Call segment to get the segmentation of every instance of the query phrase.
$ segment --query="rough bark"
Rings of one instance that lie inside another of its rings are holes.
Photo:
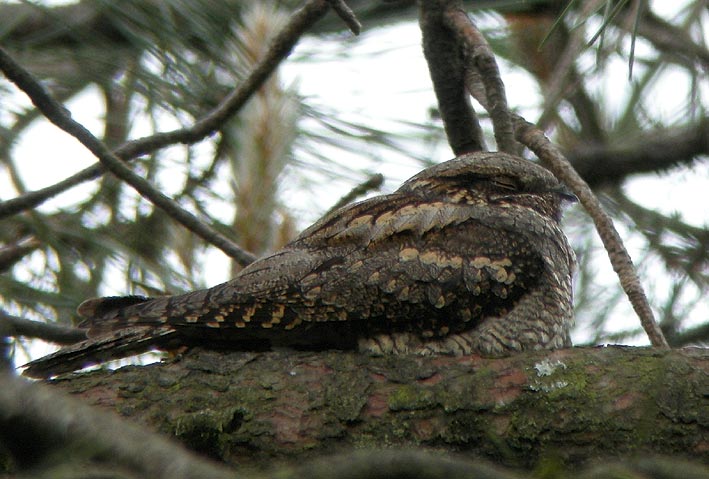
[[[709,464],[709,349],[695,349],[665,351],[643,348],[611,347],[526,353],[500,359],[472,357],[372,357],[346,351],[238,353],[193,350],[178,361],[72,375],[49,383],[87,401],[179,439],[190,448],[233,465],[263,467],[289,463],[358,448],[418,447],[457,452],[469,457],[482,457],[507,466],[526,469],[549,459],[572,468],[598,458],[622,458],[630,455],[663,454]]]

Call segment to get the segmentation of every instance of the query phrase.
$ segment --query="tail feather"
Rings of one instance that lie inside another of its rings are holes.
[[[63,348],[51,354],[25,364],[23,375],[33,378],[42,379],[56,375],[73,371],[92,365],[146,352],[156,346],[163,345],[170,342],[177,334],[172,327],[134,326],[114,331],[107,335],[97,336]]]
[[[84,318],[86,323],[91,324],[91,320],[101,317],[112,311],[118,310],[125,307],[149,301],[151,298],[133,295],[131,296],[111,296],[107,297],[93,298],[83,301],[77,308],[78,315]]]

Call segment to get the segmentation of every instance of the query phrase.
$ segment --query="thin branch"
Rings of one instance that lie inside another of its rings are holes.
[[[622,286],[628,297],[653,345],[657,347],[668,348],[668,344],[655,320],[633,264],[610,218],[603,210],[598,200],[588,186],[554,145],[546,138],[542,132],[522,118],[507,111],[514,122],[514,131],[517,140],[531,149],[552,172],[572,189],[591,216],[607,251],[612,265],[619,277]],[[457,5],[448,1],[444,3],[448,12],[444,18],[449,18],[447,25],[449,34],[465,45],[458,46],[457,51],[473,52],[483,44],[482,34],[468,17],[459,13]],[[488,102],[487,109],[491,112],[495,106],[491,102],[490,92],[488,85],[494,85],[499,80],[499,72],[491,68],[481,69],[473,54],[467,58],[468,63],[462,67],[473,75],[466,75],[467,86],[471,94],[480,93],[480,82],[484,85],[485,95],[482,101]],[[460,64],[441,65],[447,71],[461,67]],[[493,81],[485,80],[485,75],[493,75]],[[504,90],[497,92],[504,97]]]
[[[596,228],[608,254],[612,266],[619,278],[620,282],[653,346],[663,348],[669,348],[668,344],[662,332],[656,322],[636,270],[620,236],[614,226],[611,218],[603,209],[600,203],[588,185],[579,175],[561,153],[546,137],[539,129],[519,116],[515,115],[515,128],[517,139],[532,150],[549,169],[574,192],[595,223]]]
[[[24,257],[38,249],[41,245],[40,241],[35,238],[30,237],[21,240],[11,245],[0,247],[0,273],[5,272],[11,268]]]
[[[490,46],[464,10],[460,6],[456,0],[443,2],[444,12],[442,18],[444,25],[453,32],[459,46],[464,54],[465,70],[475,70],[484,87],[485,101],[481,102],[488,112],[492,121],[497,146],[499,151],[516,154],[519,148],[515,140],[513,126],[507,102],[504,84],[501,78],[496,59]]]
[[[44,188],[26,193],[14,198],[0,202],[0,218],[6,218],[27,210],[33,209],[48,200],[76,186],[99,177],[106,171],[106,168],[99,162],[59,182]]]
[[[57,324],[34,321],[11,315],[0,309],[0,336],[14,337],[21,336],[40,339],[57,344],[65,345],[74,343],[86,339],[86,330],[63,326]]]
[[[242,249],[226,237],[190,213],[173,200],[161,192],[148,181],[135,173],[101,141],[82,125],[71,118],[71,113],[53,98],[49,93],[35,78],[12,59],[4,50],[0,48],[0,68],[10,80],[29,96],[33,103],[44,115],[51,122],[74,137],[90,151],[115,175],[130,185],[143,196],[162,209],[174,219],[209,243],[217,247],[242,264],[248,264],[256,258]]]
[[[240,109],[287,56],[305,31],[328,11],[328,3],[323,0],[310,0],[307,4],[293,14],[289,23],[272,41],[269,51],[244,80],[216,107],[189,127],[155,134],[128,142],[113,151],[114,155],[126,161],[177,143],[190,144],[195,143],[218,131],[224,123]],[[72,187],[100,176],[108,169],[103,163],[98,163],[52,186],[0,203],[0,217],[6,217],[34,207]]]
[[[352,10],[344,0],[328,0],[328,2],[337,15],[341,18],[355,36],[359,35],[362,26]]]
[[[349,192],[337,201],[326,213],[326,215],[352,202],[357,198],[366,194],[371,191],[379,189],[384,182],[384,178],[382,174],[374,174],[364,182],[356,186]]]

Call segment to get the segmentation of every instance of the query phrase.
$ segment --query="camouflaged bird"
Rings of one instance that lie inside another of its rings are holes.
[[[251,263],[229,282],[207,289],[174,296],[151,298],[133,296],[90,299],[78,307],[89,339],[27,364],[26,376],[45,377],[156,348],[199,345],[204,347],[255,350],[283,347],[302,349],[357,349],[378,354],[469,354],[502,355],[512,351],[570,347],[569,328],[573,320],[571,279],[575,258],[559,225],[562,199],[574,199],[547,169],[526,160],[501,153],[471,153],[429,168],[409,179],[394,193],[367,199],[330,213],[303,232],[280,251]]]

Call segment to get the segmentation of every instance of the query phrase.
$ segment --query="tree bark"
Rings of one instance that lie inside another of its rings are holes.
[[[527,469],[549,459],[575,468],[599,457],[610,458],[660,453],[709,464],[709,350],[696,348],[667,351],[646,348],[608,347],[532,352],[499,359],[474,357],[374,357],[343,351],[307,352],[282,351],[255,353],[193,350],[178,360],[144,366],[128,366],[115,371],[100,370],[53,380],[50,384],[153,429],[176,437],[191,449],[232,465],[261,467],[300,462],[309,458],[361,448],[421,447],[439,451],[455,451],[469,457],[482,457],[504,466]]]

